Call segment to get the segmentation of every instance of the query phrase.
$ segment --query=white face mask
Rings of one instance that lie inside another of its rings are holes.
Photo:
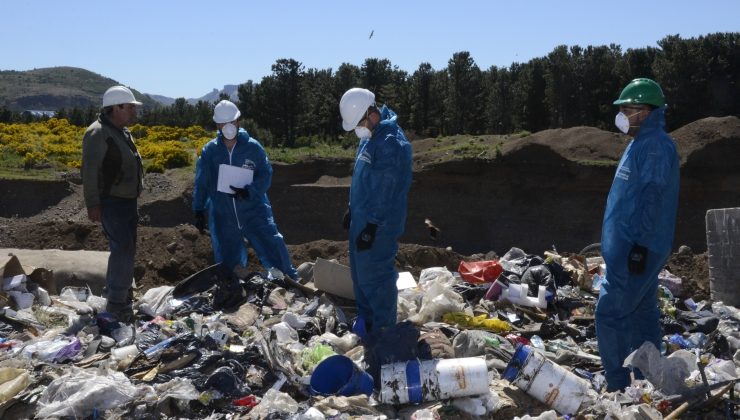
[[[615,125],[619,130],[625,134],[627,134],[629,130],[630,126],[629,118],[622,112],[620,112],[616,115],[615,120]]]
[[[360,126],[359,126],[354,129],[356,136],[360,139],[369,138],[373,135],[372,134],[371,130],[366,127]]]
[[[221,128],[221,132],[226,139],[231,140],[235,138],[238,130],[236,126],[235,125],[231,123],[227,123]]]

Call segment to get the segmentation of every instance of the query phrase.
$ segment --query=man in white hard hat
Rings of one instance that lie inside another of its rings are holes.
[[[82,164],[81,169],[83,184],[83,193],[89,219],[96,223],[101,223],[105,234],[109,241],[110,253],[106,276],[107,311],[127,322],[133,318],[131,289],[133,280],[138,218],[137,199],[143,188],[143,168],[142,161],[127,126],[136,120],[137,112],[136,107],[142,105],[128,88],[121,86],[113,86],[103,94],[103,106],[97,120],[88,127],[83,137]]]
[[[213,119],[218,129],[218,136],[205,145],[197,161],[192,208],[195,214],[195,224],[202,233],[206,227],[206,210],[208,214],[208,223],[215,259],[230,275],[237,266],[247,267],[247,250],[244,245],[244,237],[248,240],[260,260],[261,265],[272,274],[276,269],[293,279],[297,280],[297,272],[293,266],[284,240],[275,223],[267,193],[272,180],[272,167],[262,145],[239,126],[240,111],[235,104],[227,100],[222,100],[214,108]],[[230,186],[226,191],[218,188],[220,165],[235,166],[252,171],[252,181]]]
[[[343,127],[347,131],[354,131],[360,141],[357,151],[350,192],[349,216],[343,223],[348,224],[351,273],[358,312],[358,323],[364,323],[364,329],[369,334],[394,325],[396,320],[398,294],[396,284],[398,276],[394,263],[398,247],[398,239],[404,230],[407,210],[407,197],[412,177],[412,149],[397,121],[397,115],[386,106],[376,107],[374,94],[367,89],[351,88],[343,95],[339,104]]]

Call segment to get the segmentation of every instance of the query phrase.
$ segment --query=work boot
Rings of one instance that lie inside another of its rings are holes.
[[[108,302],[106,306],[106,311],[112,315],[120,322],[130,324],[135,320],[133,310],[131,304],[127,303],[122,303]]]

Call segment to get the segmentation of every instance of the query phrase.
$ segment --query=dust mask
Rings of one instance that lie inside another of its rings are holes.
[[[238,130],[236,126],[235,125],[231,123],[227,123],[221,128],[221,132],[226,139],[231,140],[235,138]]]
[[[627,134],[629,130],[630,126],[629,118],[622,112],[620,112],[616,115],[615,120],[615,125],[619,130],[625,134]]]
[[[371,138],[372,134],[371,130],[366,127],[362,126],[359,126],[354,129],[356,136],[360,139]]]

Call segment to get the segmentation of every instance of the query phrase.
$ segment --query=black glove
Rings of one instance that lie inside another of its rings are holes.
[[[344,230],[349,230],[351,221],[351,215],[349,207],[348,207],[342,218],[342,226]]]
[[[200,233],[204,233],[206,225],[205,215],[204,211],[196,211],[195,214],[195,221],[194,226],[198,229]]]
[[[636,244],[631,248],[628,258],[628,268],[630,273],[635,274],[640,274],[644,272],[646,267],[648,252],[647,248]]]
[[[247,187],[241,188],[239,188],[232,186],[229,187],[234,191],[234,195],[239,199],[241,200],[248,199],[249,197],[249,191]]]
[[[359,251],[369,250],[372,246],[377,228],[377,224],[367,223],[364,229],[360,233],[356,239],[356,246]]]

